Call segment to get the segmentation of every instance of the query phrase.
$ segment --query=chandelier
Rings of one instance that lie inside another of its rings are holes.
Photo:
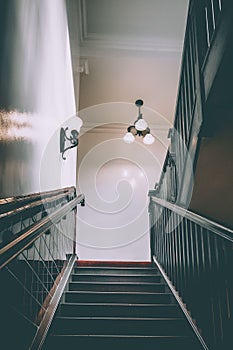
[[[141,111],[141,106],[143,105],[143,101],[140,99],[135,102],[135,104],[138,108],[138,115],[137,120],[134,122],[135,123],[127,128],[127,133],[124,135],[123,140],[127,143],[129,144],[134,142],[135,140],[135,136],[142,136],[143,138],[143,143],[149,145],[154,143],[155,139],[151,134],[147,123],[143,118]]]

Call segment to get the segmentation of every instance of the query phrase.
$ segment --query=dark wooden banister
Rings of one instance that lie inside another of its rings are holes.
[[[159,268],[164,277],[167,281],[170,289],[180,305],[203,348],[216,349],[225,349],[232,340],[232,335],[230,330],[232,329],[233,301],[233,282],[231,270],[233,258],[233,230],[184,208],[157,197],[154,190],[149,192],[150,200],[149,208],[151,228],[151,258]],[[193,318],[197,322],[192,322]]]
[[[165,200],[158,198],[153,195],[154,194],[154,190],[150,191],[149,192],[150,200],[155,203],[159,204],[161,206],[171,210],[172,211],[180,215],[201,226],[206,229],[210,230],[213,233],[233,243],[233,230],[208,219],[195,213],[181,207],[175,204],[169,202]]]
[[[5,212],[0,214],[1,225],[8,224],[9,219],[11,221],[15,218],[22,216],[26,217],[27,213],[31,212],[30,211],[38,209],[39,212],[42,206],[44,206],[44,207],[54,203],[57,201],[65,199],[64,194],[58,194],[58,195],[51,197],[47,197],[25,204],[24,205]]]
[[[33,202],[38,201],[44,200],[55,196],[57,195],[61,195],[63,196],[73,194],[75,193],[75,187],[68,187],[66,188],[44,192],[40,192],[27,195],[9,197],[0,199],[0,212],[1,214],[18,208],[26,205]]]
[[[192,318],[189,313],[185,305],[181,299],[178,293],[175,289],[168,277],[159,263],[155,256],[153,256],[153,260],[156,266],[160,272],[166,282],[168,287],[179,305],[183,313],[194,332],[202,348],[202,349],[206,350],[210,350],[209,349],[201,335],[201,334]]]
[[[36,333],[29,350],[40,350],[42,347],[46,338],[48,332],[54,316],[66,286],[73,268],[76,261],[77,257],[74,253],[69,259],[67,265],[64,270],[61,274],[60,280],[58,286],[55,291],[53,295],[49,305],[44,315]]]
[[[84,194],[80,194],[80,195],[76,197],[61,208],[55,211],[44,218],[43,218],[27,229],[26,232],[9,243],[0,250],[0,270],[5,266],[17,256],[25,249],[33,243],[47,230],[55,223],[56,223],[64,216],[74,209],[78,204],[82,204],[85,200]]]

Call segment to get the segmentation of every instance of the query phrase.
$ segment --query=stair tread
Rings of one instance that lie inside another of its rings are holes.
[[[141,303],[82,303],[62,302],[64,303],[60,303],[60,305],[68,305],[75,306],[73,305],[84,306],[112,306],[116,307],[121,306],[134,306],[151,307],[155,306],[156,307],[170,307],[179,308],[179,306],[175,304],[168,304],[160,303],[162,304],[148,303],[149,304]]]
[[[177,338],[186,339],[190,338],[186,335],[137,335],[131,334],[133,335],[121,334],[51,334],[51,336],[56,337],[80,337],[107,338],[130,338],[128,339],[135,338],[164,338],[164,339],[168,338],[172,338],[176,339]]]
[[[166,335],[150,335],[152,334],[144,335],[139,335],[133,334],[129,335],[125,334],[84,334],[74,335],[68,334],[62,335],[51,335],[47,350],[56,349],[64,349],[65,347],[72,348],[70,347],[85,349],[92,349],[96,348],[106,350],[112,349],[113,350],[125,349],[132,350],[143,350],[141,349],[149,350],[153,349],[166,350],[176,349],[183,350],[191,349],[200,350],[201,348],[199,344],[192,338],[188,336],[184,335],[174,335],[170,334]]]
[[[98,317],[136,317],[140,318],[144,317],[149,318],[154,317],[159,318],[161,317],[166,318],[183,317],[183,314],[179,307],[175,304],[166,304],[162,301],[157,304],[152,302],[147,304],[142,302],[137,304],[137,302],[132,303],[123,301],[122,303],[118,302],[114,303],[114,302],[90,302],[83,302],[85,303],[77,302],[69,302],[60,304],[59,316]]]
[[[121,266],[76,266],[73,268],[80,269],[112,269],[118,269],[135,270],[133,269],[142,270],[155,270],[157,269],[153,266],[143,267],[137,266],[133,267]]]
[[[80,273],[85,274],[89,274],[91,273],[96,275],[100,274],[99,275],[104,272],[109,272],[109,275],[121,275],[123,271],[124,273],[124,275],[131,275],[135,276],[135,271],[136,272],[138,272],[136,275],[140,275],[144,276],[153,275],[159,274],[159,271],[155,271],[151,269],[148,270],[148,269],[141,270],[137,269],[131,269],[130,271],[127,269],[115,269],[115,270],[111,268],[109,269],[100,269],[103,271],[99,271],[87,268],[79,269],[79,268],[75,270],[77,271],[73,271],[72,274],[78,274]]]
[[[184,322],[185,320],[181,317],[172,317],[168,318],[162,317],[138,317],[95,317],[91,316],[86,317],[82,316],[76,317],[78,316],[57,316],[56,319],[63,320],[115,320],[119,321],[121,320],[128,321],[153,321],[173,321],[175,322],[180,321]]]
[[[84,284],[99,285],[97,284],[106,285],[140,285],[145,286],[143,285],[150,286],[154,286],[152,285],[159,286],[163,286],[167,284],[163,283],[159,283],[153,282],[155,283],[147,282],[142,282],[144,283],[138,282],[110,282],[92,281],[72,281],[69,283],[76,284]]]
[[[130,261],[126,260],[124,261],[106,260],[80,260],[80,259],[76,261],[77,266],[118,266],[153,266],[153,262],[149,261],[151,260],[141,261],[142,260],[136,261]]]
[[[171,293],[163,292],[135,292],[131,291],[127,292],[123,291],[69,291],[71,290],[67,291],[64,293],[71,294],[107,294],[113,295],[111,294],[128,295],[164,295],[171,296]]]
[[[101,346],[105,349],[111,348],[115,350],[126,346],[130,349],[141,349],[146,343],[146,349],[153,347],[170,350],[172,344],[176,345],[181,349],[186,349],[193,341],[192,332],[179,306],[174,300],[172,293],[165,287],[167,286],[158,269],[153,266],[111,266],[83,265],[74,267],[67,289],[64,293],[64,297],[53,323],[49,337],[52,344],[56,344],[60,349],[62,345],[80,344],[81,348],[92,346]]]
[[[125,275],[118,274],[114,273],[116,274],[109,274],[106,276],[111,277],[125,277],[123,278],[132,277],[139,277],[137,278],[144,277],[150,277],[161,276],[158,272],[154,271],[156,272],[152,274],[136,274],[138,275],[132,274],[123,274]],[[73,271],[72,275],[84,276],[88,276],[105,277],[101,275],[97,275],[96,273],[91,274],[89,272],[88,274],[82,273],[74,273]]]

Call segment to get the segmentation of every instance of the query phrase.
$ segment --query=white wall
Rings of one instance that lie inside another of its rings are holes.
[[[66,11],[65,0],[15,1],[7,3],[7,10],[2,27],[2,45],[3,53],[0,60],[1,78],[0,86],[1,91],[5,91],[5,99],[1,100],[0,113],[2,129],[0,136],[1,157],[0,162],[1,171],[0,180],[1,197],[54,189],[74,185],[76,180],[76,151],[72,150],[68,155],[66,161],[62,160],[59,150],[60,145],[59,140],[60,135],[59,130],[62,125],[67,126],[74,122],[71,117],[75,114],[75,104]]]
[[[141,138],[131,144],[126,144],[122,139],[129,124],[133,122],[137,115],[137,109],[134,104],[124,103],[110,103],[91,107],[79,112],[84,122],[82,130],[78,152],[78,177],[77,186],[78,192],[86,194],[86,207],[78,207],[78,221],[77,230],[78,242],[77,249],[79,258],[86,260],[118,260],[145,261],[150,259],[149,244],[148,199],[148,190],[154,187],[154,183],[158,180],[168,144],[167,133],[169,125],[158,113],[146,108],[142,110],[148,123],[153,122],[158,128],[153,130],[156,140],[154,144],[149,146],[144,145]],[[125,125],[121,123],[123,118],[125,121]],[[113,123],[107,123],[110,119]]]

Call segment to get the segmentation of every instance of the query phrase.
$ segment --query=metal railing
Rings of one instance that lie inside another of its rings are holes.
[[[233,316],[233,276],[232,272],[233,260],[233,230],[224,227],[176,205],[155,197],[151,194],[149,210],[151,225],[151,255],[155,257],[189,311],[191,312],[192,318],[196,320],[197,325],[209,349],[229,349],[232,342]]]
[[[197,108],[197,100],[199,99],[200,89],[199,68],[198,57],[197,34],[196,11],[194,1],[190,1],[188,12],[182,56],[182,60],[179,85],[174,120],[174,126],[170,131],[168,136],[171,140],[171,145],[167,153],[159,183],[157,187],[160,197],[169,200],[169,196],[173,196],[173,201],[176,201],[178,195],[181,189],[182,179],[186,163],[188,149],[190,144],[190,140],[192,136],[193,122]],[[176,183],[176,189],[174,189],[171,182],[173,172],[177,172],[177,177],[180,181]],[[170,162],[170,155],[173,155],[173,163]],[[176,195],[176,197],[170,193],[170,188]]]
[[[232,34],[232,24],[233,4],[232,0],[190,0],[189,4],[183,48],[180,75],[173,127],[169,132],[168,136],[171,140],[159,182],[156,187],[158,196],[169,201],[172,196],[173,200],[185,206],[185,201],[182,197],[182,192],[186,193],[186,189],[191,187],[191,179],[187,173],[187,169],[191,160],[195,168],[203,126],[203,122],[206,117],[205,104],[216,75],[219,63],[224,55],[227,42],[231,40]],[[172,183],[172,172],[177,172],[177,178],[176,189]],[[172,166],[170,162],[170,156],[172,154],[174,161]],[[171,190],[176,193],[176,198],[171,194]]]
[[[0,296],[1,310],[2,336],[8,347],[17,345],[17,349],[28,349],[44,317],[61,279],[68,265],[69,257],[76,255],[76,213],[78,204],[84,205],[84,195],[76,196],[75,187],[65,189],[26,196],[4,199],[0,201],[0,275],[1,279]]]
[[[199,40],[198,39],[199,45],[199,52],[200,64],[202,68],[210,49],[223,16],[225,13],[223,12],[228,10],[230,4],[230,0],[206,0],[204,1],[199,1],[197,7],[197,22],[199,30],[198,32]]]

